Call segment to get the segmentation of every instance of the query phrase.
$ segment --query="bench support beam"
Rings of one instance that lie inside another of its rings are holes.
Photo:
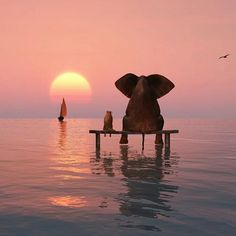
[[[170,149],[170,133],[165,133],[165,147],[166,149]]]
[[[96,133],[96,150],[99,151],[100,149],[100,134],[98,133]]]
[[[145,135],[146,134],[142,133],[142,152],[144,149],[144,145]]]

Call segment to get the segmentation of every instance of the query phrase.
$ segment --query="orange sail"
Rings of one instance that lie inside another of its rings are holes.
[[[64,98],[63,99],[61,106],[60,115],[61,117],[65,117],[67,114],[67,108]]]

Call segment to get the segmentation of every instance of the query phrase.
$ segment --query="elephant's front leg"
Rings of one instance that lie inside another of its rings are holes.
[[[159,115],[157,121],[157,130],[162,130],[164,126],[164,120],[162,116],[163,115]],[[163,145],[163,143],[162,134],[156,134],[155,144],[158,145]]]
[[[128,135],[127,134],[123,134],[121,135],[120,144],[128,144]],[[123,131],[127,131],[128,129],[128,118],[129,117],[125,116],[123,118]]]

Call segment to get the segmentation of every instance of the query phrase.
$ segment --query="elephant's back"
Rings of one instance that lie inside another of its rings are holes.
[[[125,126],[127,131],[129,131],[144,132],[142,133],[158,130],[162,130],[164,124],[164,120],[162,116],[159,114],[158,116],[152,117],[133,116],[127,116],[124,118],[124,122],[127,124]]]

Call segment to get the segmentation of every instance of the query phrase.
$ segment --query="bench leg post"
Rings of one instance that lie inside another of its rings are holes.
[[[144,145],[145,135],[146,134],[142,133],[142,152],[144,149]]]
[[[97,151],[100,150],[100,134],[96,133],[96,149]]]
[[[165,133],[165,147],[166,149],[170,149],[170,134],[169,133]]]

